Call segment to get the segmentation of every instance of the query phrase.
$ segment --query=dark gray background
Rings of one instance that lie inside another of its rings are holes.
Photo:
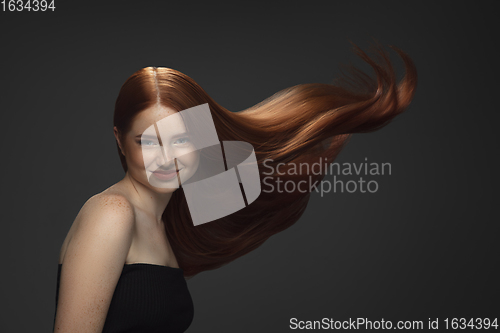
[[[2,205],[3,212],[0,327],[2,332],[50,332],[54,316],[58,255],[62,242],[82,204],[90,197],[123,178],[112,130],[113,107],[120,87],[133,72],[147,66],[167,66],[185,73],[199,83],[218,103],[232,111],[240,111],[291,85],[314,82],[331,83],[340,73],[339,65],[350,63],[366,68],[351,51],[350,39],[366,50],[372,39],[401,48],[413,58],[419,71],[419,86],[409,110],[379,132],[355,135],[339,156],[337,162],[391,162],[393,175],[375,178],[380,185],[377,194],[345,193],[314,194],[304,215],[293,227],[269,239],[261,248],[220,269],[202,273],[188,282],[195,306],[195,318],[188,332],[289,332],[289,320],[293,317],[303,320],[366,318],[373,320],[426,320],[430,318],[499,316],[498,214],[494,206],[498,200],[497,127],[498,53],[493,2],[444,2],[423,4],[395,1],[314,2],[217,6],[188,2],[184,5],[165,1],[116,1],[96,2],[56,0],[56,12],[0,12],[0,86]],[[401,70],[401,63],[392,50],[390,54]]]

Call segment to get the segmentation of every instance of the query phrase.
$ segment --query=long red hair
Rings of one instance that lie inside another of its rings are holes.
[[[408,107],[415,93],[417,78],[416,69],[410,57],[400,50],[393,48],[403,60],[406,72],[402,80],[397,82],[393,67],[386,52],[380,47],[376,48],[376,57],[370,57],[355,45],[354,51],[372,67],[376,75],[374,80],[357,69],[352,69],[352,76],[339,80],[337,84],[302,84],[281,91],[252,107],[241,112],[231,112],[218,104],[191,78],[173,69],[150,67],[141,69],[128,78],[121,89],[115,105],[114,124],[122,135],[128,132],[135,116],[143,110],[157,103],[180,111],[208,102],[219,140],[242,141],[252,144],[256,155],[260,173],[265,172],[266,184],[261,184],[263,189],[279,179],[277,174],[268,175],[268,167],[274,167],[279,163],[311,164],[319,161],[331,163],[346,144],[351,134],[375,131],[383,127]],[[182,187],[174,192],[162,216],[168,239],[185,276],[192,276],[203,271],[218,268],[257,248],[273,235],[293,225],[305,211],[310,195],[297,190],[285,193],[262,192],[254,202],[237,212],[214,221],[196,226],[193,225]],[[280,168],[279,180],[297,182],[311,178],[315,181],[321,181],[325,175],[288,174],[285,167]],[[117,145],[123,169],[127,171],[126,159]],[[266,169],[262,166],[266,160]]]

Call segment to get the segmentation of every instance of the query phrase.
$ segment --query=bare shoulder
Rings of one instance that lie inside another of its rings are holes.
[[[104,228],[108,227],[113,228],[117,228],[132,229],[135,222],[135,214],[134,207],[124,195],[117,193],[106,193],[102,192],[93,196],[87,200],[81,209],[75,221],[77,225],[77,230],[89,228]]]
[[[83,205],[74,222],[75,226],[68,243],[68,248],[66,252],[71,248],[76,251],[78,243],[86,243],[93,239],[100,239],[105,238],[116,242],[122,246],[130,246],[133,231],[135,224],[135,216],[134,207],[126,197],[118,193],[103,192],[95,195],[88,199]]]
[[[85,214],[117,214],[121,217],[128,217],[127,220],[134,217],[134,207],[125,195],[115,192],[103,192],[93,196],[86,201],[81,210],[82,215]]]
[[[135,222],[135,212],[134,207],[125,195],[119,191],[110,188],[93,196],[88,199],[81,208],[71,226],[61,247],[59,258],[59,263],[63,262],[69,245],[77,235],[82,236],[82,233],[87,234],[90,229],[96,230],[107,227],[114,228],[118,227],[126,232],[134,228]]]
[[[135,220],[133,207],[125,196],[114,193],[100,193],[88,199],[78,214],[76,226],[71,239],[68,243],[62,267],[59,294],[59,303],[56,316],[55,332],[101,332],[112,297],[115,288],[123,268],[132,240]]]

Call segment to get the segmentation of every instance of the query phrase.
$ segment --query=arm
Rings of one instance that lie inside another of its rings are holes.
[[[79,214],[77,229],[67,248],[62,267],[59,294],[54,333],[62,332],[83,333],[93,333],[102,332],[109,307],[116,286],[120,276],[132,241],[133,229],[135,221],[133,208],[126,198],[118,195],[98,194],[87,201]]]

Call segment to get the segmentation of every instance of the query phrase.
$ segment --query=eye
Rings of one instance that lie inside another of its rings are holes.
[[[179,145],[184,145],[188,143],[189,141],[190,140],[186,137],[182,137],[184,138],[180,138],[175,141],[174,144]]]
[[[158,145],[158,142],[150,140],[142,140],[137,142],[139,143],[139,144],[143,146],[149,147],[153,147]]]

